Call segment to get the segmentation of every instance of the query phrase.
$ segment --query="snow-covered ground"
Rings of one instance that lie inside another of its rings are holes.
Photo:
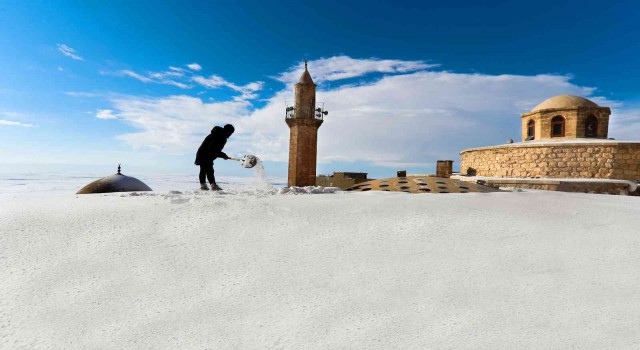
[[[0,349],[640,349],[640,237],[638,223],[640,198],[632,197],[536,191],[456,194],[415,194],[376,192],[308,194],[300,189],[297,196],[281,188],[257,191],[242,185],[220,193],[190,191],[194,184],[182,185],[175,181],[165,191],[134,194],[80,195],[62,189],[8,193],[0,201]],[[92,179],[82,179],[80,187]]]

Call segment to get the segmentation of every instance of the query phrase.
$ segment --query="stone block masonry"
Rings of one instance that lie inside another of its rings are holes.
[[[461,174],[494,177],[533,178],[537,177],[548,178],[592,178],[609,179],[640,180],[640,142],[624,142],[604,140],[595,140],[591,141],[577,140],[572,142],[532,142],[468,149],[461,152]]]

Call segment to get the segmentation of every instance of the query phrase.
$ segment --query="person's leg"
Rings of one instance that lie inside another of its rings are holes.
[[[201,186],[201,190],[207,190],[209,189],[206,184],[207,168],[206,166],[201,164],[200,167],[199,177],[199,181]]]
[[[216,179],[215,181],[213,163],[209,169],[207,169],[207,177],[211,186],[211,190],[221,190],[221,189],[216,183]]]
[[[214,171],[213,164],[212,164],[208,166],[206,170],[206,176],[208,180],[212,187],[214,187],[216,184],[214,173]]]

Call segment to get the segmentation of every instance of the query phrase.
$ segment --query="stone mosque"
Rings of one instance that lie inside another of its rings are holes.
[[[521,142],[467,149],[460,152],[460,174],[452,174],[452,160],[439,160],[436,175],[406,175],[406,171],[398,171],[397,177],[381,180],[367,179],[367,173],[337,172],[330,176],[316,176],[318,130],[328,112],[316,106],[316,86],[309,72],[305,60],[305,68],[295,88],[295,105],[286,107],[285,121],[290,130],[288,186],[337,186],[348,190],[365,191],[369,190],[400,191],[415,193],[488,192],[504,187],[525,188],[577,192],[624,194],[639,194],[638,185],[640,178],[640,142],[619,141],[609,138],[608,132],[611,110],[585,98],[571,95],[559,95],[543,101],[530,111],[521,115]]]
[[[521,115],[522,141],[517,143],[467,149],[461,152],[460,173],[468,181],[474,179],[496,187],[514,187],[579,192],[611,193],[616,194],[637,193],[637,183],[640,179],[640,142],[620,141],[608,138],[609,117],[612,111],[607,107],[602,107],[587,99],[571,95],[561,95],[547,99],[528,112]]]
[[[348,190],[361,191],[374,190],[419,193],[488,192],[504,187],[525,188],[577,192],[624,194],[637,194],[640,177],[640,142],[619,141],[608,138],[610,108],[600,106],[586,98],[570,95],[562,95],[549,98],[521,116],[521,142],[467,149],[461,152],[460,174],[452,174],[452,161],[438,161],[437,175],[408,175],[400,170],[397,177],[382,180],[366,179],[366,173],[337,172],[330,176],[316,177],[317,143],[319,129],[327,112],[322,108],[316,108],[316,86],[309,72],[305,60],[305,68],[295,88],[295,106],[287,106],[285,120],[290,130],[288,186],[338,186]]]

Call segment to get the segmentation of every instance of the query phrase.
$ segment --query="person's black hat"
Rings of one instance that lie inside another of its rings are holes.
[[[226,124],[223,129],[229,134],[230,134],[234,133],[235,129],[233,125],[229,124]]]

